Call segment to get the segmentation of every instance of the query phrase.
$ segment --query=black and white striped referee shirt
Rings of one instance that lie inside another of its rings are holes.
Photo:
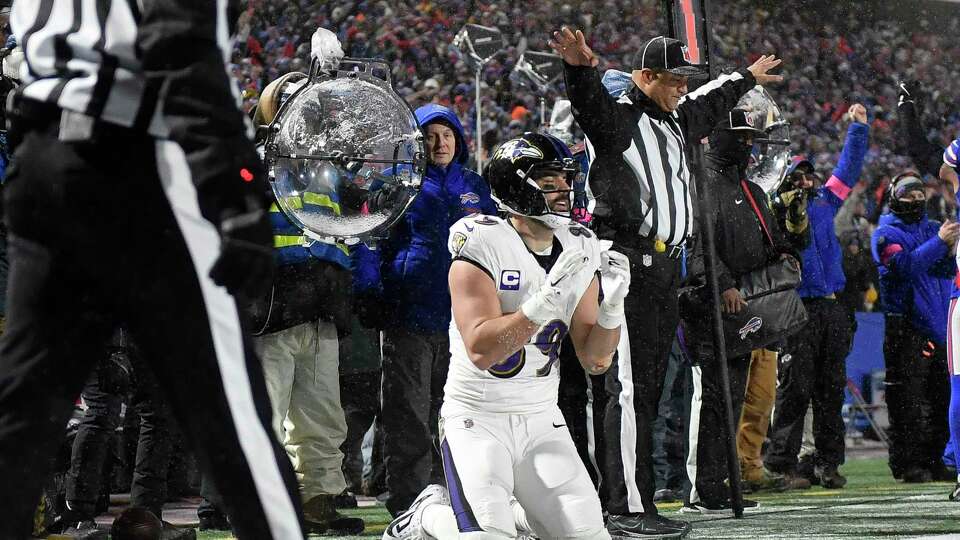
[[[200,124],[206,119],[212,120],[210,131],[235,132],[245,124],[238,107],[239,94],[225,66],[230,54],[239,4],[236,0],[22,0],[14,3],[10,21],[19,46],[24,50],[25,59],[20,75],[25,84],[21,92],[25,98],[55,104],[64,109],[82,113],[105,122],[146,131],[155,136],[165,137],[191,123]]]
[[[597,69],[565,65],[567,88],[575,118],[586,135],[590,155],[589,190],[596,203],[594,214],[598,226],[663,242],[669,246],[680,246],[693,231],[693,206],[690,181],[691,173],[685,150],[690,141],[697,142],[709,134],[714,126],[756,82],[751,73],[745,70],[722,76],[685,96],[674,113],[665,112],[634,85],[632,91],[618,99],[611,97],[603,86]]]

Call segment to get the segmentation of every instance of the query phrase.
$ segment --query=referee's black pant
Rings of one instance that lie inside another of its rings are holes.
[[[604,453],[603,420],[607,397],[604,388],[605,375],[590,375],[585,372],[576,354],[571,338],[569,334],[564,338],[559,355],[560,381],[558,395],[558,405],[564,417],[578,453],[592,481],[599,491],[602,502],[606,499],[604,495],[606,487],[602,480],[602,473],[599,467]]]
[[[672,346],[679,321],[677,290],[680,279],[681,259],[670,256],[670,247],[666,253],[656,253],[651,242],[639,239],[626,244],[615,242],[612,248],[627,255],[631,263],[632,280],[629,293],[625,301],[626,333],[621,332],[621,341],[613,363],[606,375],[605,386],[608,396],[604,419],[604,456],[602,468],[606,485],[605,508],[613,515],[640,513],[657,514],[653,498],[656,489],[653,455],[653,430]]]
[[[75,400],[117,322],[126,322],[203,468],[211,474],[223,495],[227,512],[239,538],[284,540],[303,537],[297,486],[288,457],[272,436],[269,402],[258,360],[242,330],[235,300],[207,276],[220,251],[217,229],[202,217],[190,171],[180,146],[119,128],[98,129],[98,143],[64,143],[58,140],[58,118],[53,114],[46,120],[35,120],[24,133],[5,186],[4,207],[10,242],[10,274],[6,329],[0,347],[0,539],[28,538],[33,514],[53,453],[60,442]]]

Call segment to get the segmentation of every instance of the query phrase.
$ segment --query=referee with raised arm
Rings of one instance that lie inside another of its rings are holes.
[[[268,283],[272,268],[271,235],[262,170],[226,67],[240,2],[232,0],[97,0],[16,1],[10,24],[25,53],[24,85],[11,102],[12,135],[18,143],[5,185],[4,212],[10,240],[10,275],[6,331],[0,345],[0,538],[19,540],[30,536],[32,517],[54,450],[59,446],[74,403],[99,351],[118,321],[127,322],[201,464],[223,494],[226,511],[239,539],[303,539],[297,486],[289,460],[272,435],[269,403],[260,365],[243,331],[234,295],[254,293]]]
[[[586,135],[591,161],[588,187],[596,202],[594,213],[596,233],[630,258],[635,284],[625,302],[626,326],[614,365],[607,373],[606,389],[609,395],[604,421],[605,455],[601,456],[609,530],[613,536],[683,536],[691,529],[688,523],[660,517],[653,501],[655,487],[652,457],[652,429],[663,384],[667,362],[679,319],[677,295],[686,240],[693,231],[691,168],[686,157],[687,144],[695,144],[710,133],[714,125],[737,104],[739,98],[756,84],[780,81],[783,77],[767,73],[781,63],[773,56],[763,56],[747,69],[719,77],[687,95],[687,78],[703,71],[686,60],[683,44],[674,39],[659,36],[650,40],[635,55],[631,77],[635,87],[620,99],[611,98],[601,84],[597,57],[587,45],[583,33],[565,27],[553,33],[551,46],[564,60],[567,93],[572,103],[574,116]]]

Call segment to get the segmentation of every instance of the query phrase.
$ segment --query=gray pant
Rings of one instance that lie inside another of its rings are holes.
[[[432,483],[443,483],[443,470],[437,443],[439,410],[443,399],[443,390],[449,365],[449,340],[446,332],[426,335],[398,329],[383,330],[382,351],[382,421],[387,485],[390,496],[386,503],[387,508],[394,516],[406,510],[423,488]]]
[[[340,448],[347,436],[347,426],[340,400],[339,371],[339,349],[337,328],[332,322],[314,321],[255,338],[254,343],[262,360],[265,381],[273,412],[273,427],[292,462],[304,503],[320,495],[339,495],[347,486],[341,467],[343,457]]]

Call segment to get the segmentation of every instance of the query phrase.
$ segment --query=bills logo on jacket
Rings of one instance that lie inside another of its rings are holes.
[[[468,192],[460,195],[460,201],[461,205],[476,204],[480,203],[480,196],[473,192]]]
[[[763,322],[762,318],[757,317],[753,317],[741,328],[739,329],[739,333],[741,340],[745,340],[748,335],[755,332],[759,331],[762,326]]]

